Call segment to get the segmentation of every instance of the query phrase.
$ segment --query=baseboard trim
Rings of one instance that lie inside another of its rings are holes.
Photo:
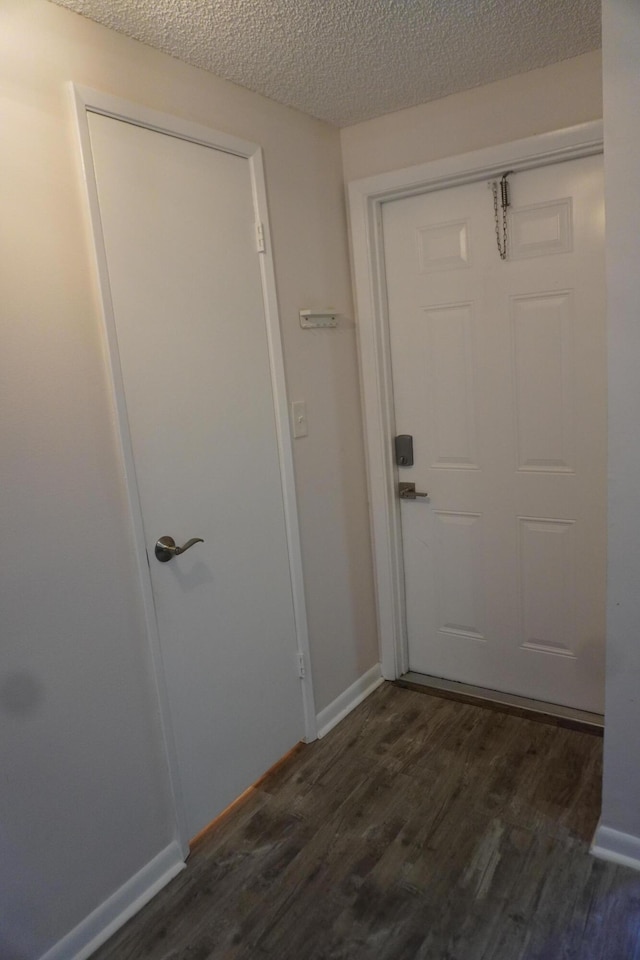
[[[179,844],[175,840],[163,850],[74,928],[43,955],[40,960],[86,960],[128,920],[144,906],[172,879],[186,866]]]
[[[379,686],[383,683],[380,664],[374,665],[344,691],[331,703],[317,714],[318,738],[320,739],[328,733],[357,706],[365,699]]]
[[[635,869],[640,871],[640,837],[624,833],[599,823],[593,839],[590,851],[592,855],[598,858]]]

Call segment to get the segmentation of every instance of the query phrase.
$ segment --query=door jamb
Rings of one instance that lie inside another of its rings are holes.
[[[382,228],[382,204],[393,200],[498,177],[507,169],[519,171],[603,153],[603,121],[593,121],[572,127],[353,181],[348,184],[350,224],[364,427],[382,675],[387,680],[395,680],[409,670],[399,501],[396,496],[397,470],[393,460],[394,412]]]
[[[263,226],[265,250],[256,251],[260,267],[273,396],[298,655],[305,666],[301,680],[302,709],[306,742],[316,740],[317,731],[297,501],[295,486],[292,443],[289,421],[283,351],[270,232],[262,148],[258,145],[186,120],[70,82],[82,177],[86,190],[87,228],[93,240],[96,272],[100,296],[109,372],[136,556],[139,582],[144,607],[147,637],[153,664],[169,778],[174,804],[177,835],[184,857],[189,853],[188,835],[162,658],[130,435],[99,207],[87,113],[96,113],[248,159],[256,221]]]

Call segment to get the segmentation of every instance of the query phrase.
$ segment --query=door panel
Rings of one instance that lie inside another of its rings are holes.
[[[97,114],[88,115],[121,367],[172,722],[190,837],[202,828],[304,735],[292,594],[276,428],[249,164],[244,158]],[[155,541],[166,534],[181,544],[193,536],[205,539],[183,555],[161,564],[154,557]]]
[[[499,260],[491,194],[484,181],[383,204],[383,221],[396,431],[414,435],[414,466],[398,468],[399,479],[429,492],[430,500],[401,501],[410,670],[594,711],[602,711],[605,577],[606,419],[602,167],[601,157],[590,157],[512,175],[509,261]]]

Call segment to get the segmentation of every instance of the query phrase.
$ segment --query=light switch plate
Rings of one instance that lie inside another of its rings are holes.
[[[300,438],[308,435],[308,427],[307,420],[306,405],[304,401],[296,401],[291,403],[291,410],[292,430],[294,438]]]

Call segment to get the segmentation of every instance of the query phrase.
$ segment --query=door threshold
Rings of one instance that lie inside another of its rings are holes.
[[[541,722],[602,736],[604,728],[604,716],[600,714],[532,699],[464,683],[444,679],[409,671],[395,681],[397,685],[447,699],[451,699]]]

